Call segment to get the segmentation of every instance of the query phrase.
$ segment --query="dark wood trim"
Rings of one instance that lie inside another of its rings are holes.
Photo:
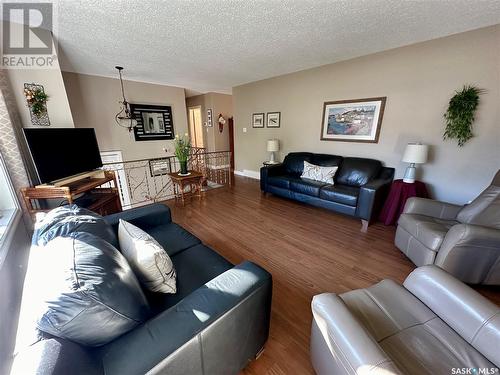
[[[348,100],[344,100],[324,102],[323,109],[322,122],[321,127],[320,140],[327,141],[349,142],[364,143],[378,143],[382,122],[387,97],[375,97],[373,98],[368,98]],[[332,104],[340,104],[358,102],[370,102],[373,101],[381,101],[381,105],[378,119],[377,120],[377,128],[374,140],[362,140],[334,139],[324,138],[323,134],[325,121],[326,107]]]

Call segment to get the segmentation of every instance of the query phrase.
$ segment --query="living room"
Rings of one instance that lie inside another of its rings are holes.
[[[419,374],[498,373],[500,365],[500,65],[500,3],[496,1],[302,1],[248,2],[200,1],[79,3],[67,0],[55,2],[2,3],[2,68],[0,72],[0,309],[0,374],[132,374],[155,373],[182,374],[363,374]]]

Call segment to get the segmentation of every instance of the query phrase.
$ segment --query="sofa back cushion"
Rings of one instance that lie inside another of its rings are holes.
[[[44,247],[33,247],[31,256],[38,260],[37,264],[32,264],[30,258],[30,268],[32,283],[27,287],[36,289],[37,293],[30,293],[34,299],[31,303],[37,314],[36,324],[39,329],[54,336],[71,340],[83,345],[98,346],[105,344],[128,331],[147,319],[149,315],[149,305],[136,277],[122,254],[106,241],[89,233],[75,232],[65,237],[58,237],[51,241]]]
[[[83,232],[90,233],[108,242],[114,247],[118,247],[118,239],[112,227],[105,221],[103,217],[93,212],[73,204],[56,208],[48,213],[36,222],[32,242],[34,245],[43,246],[57,237],[62,236],[66,236],[74,232]]]
[[[462,223],[480,225],[498,229],[500,229],[500,186],[491,185],[487,188],[475,199],[472,202],[461,209],[457,216],[457,220]]]
[[[358,187],[362,186],[378,176],[382,167],[381,161],[365,158],[345,157],[342,161],[340,168],[337,174],[336,182],[339,184]]]
[[[312,156],[311,163],[320,166],[329,166],[327,167],[339,166],[341,163],[343,158],[341,156],[326,154],[313,154]]]
[[[303,171],[304,161],[312,162],[311,161],[313,154],[306,152],[296,152],[294,153],[290,153],[284,158],[283,165],[286,172],[291,175],[300,176]]]

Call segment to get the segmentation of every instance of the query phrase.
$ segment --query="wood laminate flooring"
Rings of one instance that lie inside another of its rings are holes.
[[[415,267],[393,244],[395,229],[378,223],[370,226],[367,233],[360,232],[361,221],[349,217],[271,195],[261,195],[258,181],[236,176],[233,187],[210,190],[201,202],[194,200],[183,207],[167,202],[172,209],[173,220],[189,230],[231,262],[236,264],[248,259],[267,269],[273,275],[273,296],[270,337],[263,354],[243,371],[244,374],[314,374],[309,358],[309,339],[311,319],[310,303],[313,296],[325,292],[341,293],[353,289],[366,287],[388,277],[400,283]],[[483,294],[500,305],[500,288],[484,287],[477,289]]]

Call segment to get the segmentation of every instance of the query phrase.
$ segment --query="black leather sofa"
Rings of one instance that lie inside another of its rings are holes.
[[[14,359],[13,374],[83,374],[87,375],[102,374],[236,374],[260,353],[268,337],[270,318],[272,287],[271,274],[249,260],[235,266],[180,226],[172,222],[169,208],[161,204],[155,204],[104,217],[105,221],[117,231],[119,219],[125,220],[147,231],[164,247],[171,258],[177,273],[177,294],[152,293],[144,290],[150,309],[149,319],[105,345],[94,347],[84,346],[69,340],[53,336],[41,331],[32,323],[28,330],[36,330],[37,341],[22,348]],[[28,274],[31,267],[44,267],[49,271],[53,265],[29,263]],[[33,307],[28,300],[23,300],[23,307],[28,311]],[[31,251],[45,251],[43,247]],[[34,280],[40,284],[44,280]],[[121,293],[118,287],[115,293]]]
[[[281,165],[261,167],[260,178],[261,190],[265,193],[269,193],[306,203],[358,218],[362,220],[362,230],[366,231],[367,227],[376,217],[388,193],[395,172],[394,168],[384,167],[380,161],[366,158],[345,157],[333,155],[303,152],[288,153]],[[321,166],[339,166],[334,179],[334,184],[330,184],[301,178],[304,161]]]

